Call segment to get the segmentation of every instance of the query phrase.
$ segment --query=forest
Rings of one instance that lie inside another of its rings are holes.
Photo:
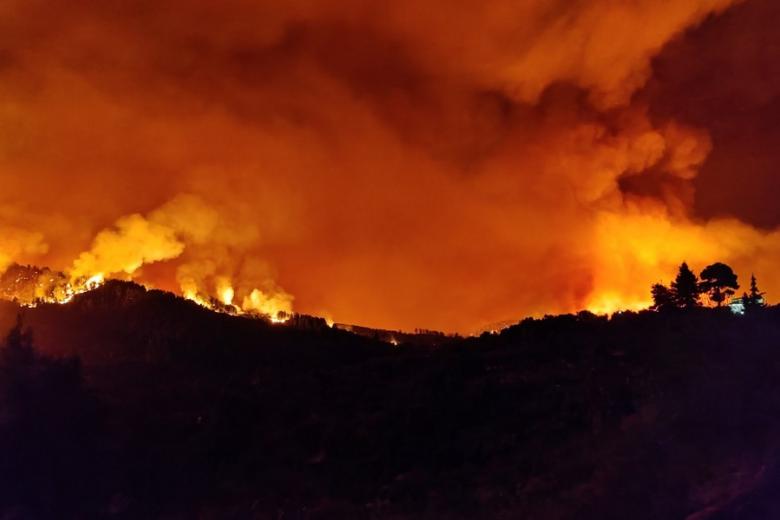
[[[0,301],[0,326],[9,332],[0,351],[0,507],[3,518],[254,518],[262,519],[699,518],[780,518],[778,450],[780,443],[780,308],[761,304],[740,316],[726,308],[694,306],[597,316],[587,312],[525,320],[496,334],[399,345],[329,327],[313,319],[282,326],[212,312],[172,295],[123,282],[109,282],[66,305],[42,305],[28,310]]]

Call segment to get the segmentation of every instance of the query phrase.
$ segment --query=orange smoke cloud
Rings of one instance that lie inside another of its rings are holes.
[[[271,309],[296,310],[374,326],[468,331],[486,323],[537,313],[643,305],[653,282],[669,278],[681,259],[696,265],[718,259],[761,275],[767,260],[780,254],[776,233],[761,232],[734,220],[699,222],[691,214],[692,180],[713,146],[706,129],[652,115],[638,91],[652,75],[652,60],[668,42],[735,3],[730,0],[547,2],[384,2],[369,6],[359,2],[214,2],[110,3],[86,0],[68,6],[27,0],[0,6],[0,232],[0,270],[14,261],[49,265],[81,278],[101,272],[175,290],[194,298],[213,298],[264,313]]]

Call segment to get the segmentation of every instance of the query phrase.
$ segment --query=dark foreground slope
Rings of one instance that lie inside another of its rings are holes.
[[[741,318],[717,310],[677,314],[622,314],[609,321],[586,314],[528,321],[496,335],[457,341],[441,347],[392,346],[305,321],[298,327],[274,327],[264,322],[214,314],[164,293],[148,293],[128,284],[111,284],[66,306],[47,306],[24,311],[24,322],[33,329],[35,352],[17,330],[0,355],[0,506],[2,518],[266,518],[271,519],[446,518],[780,518],[778,449],[780,445],[780,312],[773,308]],[[0,306],[0,325],[9,329],[19,310],[9,304]]]

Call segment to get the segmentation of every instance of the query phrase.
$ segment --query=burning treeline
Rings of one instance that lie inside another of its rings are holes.
[[[113,226],[98,233],[90,249],[80,254],[64,272],[16,265],[0,266],[5,273],[3,288],[5,297],[29,305],[40,303],[68,303],[74,295],[97,287],[107,278],[134,279],[145,265],[174,260],[179,260],[175,273],[179,291],[185,297],[208,308],[236,313],[254,313],[267,316],[273,321],[283,321],[292,311],[292,296],[275,285],[262,265],[231,257],[231,248],[246,239],[217,213],[193,196],[180,196],[147,215],[133,214],[120,218]]]
[[[13,302],[23,307],[36,307],[43,304],[66,304],[72,302],[75,296],[100,288],[107,280],[100,274],[85,278],[71,279],[64,273],[41,267],[12,264],[0,276],[0,300]],[[289,299],[277,300],[268,297],[255,288],[241,306],[234,301],[235,289],[224,283],[213,297],[200,293],[183,293],[183,297],[215,312],[266,319],[272,323],[284,323],[294,316],[290,309]],[[308,317],[298,317],[300,321]]]
[[[652,60],[672,41],[731,12],[733,0],[551,2],[546,0],[477,2],[311,2],[186,1],[115,3],[89,0],[72,4],[25,0],[4,3],[0,17],[0,271],[15,263],[51,266],[76,291],[102,277],[128,279],[174,291],[210,306],[212,301],[270,315],[291,309],[293,294],[299,311],[377,327],[469,331],[483,324],[524,315],[589,309],[601,312],[649,305],[646,287],[674,269],[680,257],[698,265],[715,256],[742,270],[752,268],[772,293],[780,292],[770,270],[780,256],[780,235],[731,219],[702,219],[693,212],[694,180],[714,146],[707,129],[660,113],[646,85],[654,80]]]

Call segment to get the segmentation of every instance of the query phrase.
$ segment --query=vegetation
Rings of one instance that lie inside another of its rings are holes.
[[[676,305],[680,308],[688,309],[699,305],[701,290],[696,276],[688,267],[687,263],[683,262],[675,279],[671,285],[671,289]]]
[[[666,311],[674,309],[690,309],[702,306],[701,297],[704,296],[717,307],[721,307],[723,303],[733,296],[739,288],[738,279],[731,267],[723,263],[717,262],[704,268],[698,278],[691,270],[685,261],[680,266],[675,279],[669,287],[659,283],[655,284],[651,287],[651,293],[653,300],[652,310],[661,311]],[[751,274],[751,286],[750,293],[743,293],[741,301],[746,310],[764,307],[763,293],[758,289],[755,276]]]
[[[652,285],[651,292],[653,299],[653,305],[651,308],[658,311],[665,311],[677,308],[677,299],[675,290],[667,287],[662,284],[659,283]]]
[[[718,262],[706,267],[700,274],[701,280],[699,287],[701,292],[708,295],[710,300],[720,307],[725,300],[735,294],[735,290],[739,288],[737,277],[730,266],[723,263]]]
[[[18,323],[8,336],[0,353],[0,445],[2,449],[0,460],[0,475],[2,479],[0,493],[0,510],[5,516],[21,507],[27,518],[56,518],[63,512],[75,512],[94,505],[94,499],[104,493],[96,471],[99,454],[97,445],[102,432],[98,429],[99,413],[96,400],[83,386],[80,364],[77,359],[53,359],[41,356],[33,350],[30,332],[24,332]]]
[[[746,312],[753,312],[765,307],[764,295],[765,293],[760,291],[758,287],[755,275],[751,273],[751,278],[750,293],[743,293],[742,300],[744,304]]]
[[[262,321],[212,313],[176,297],[114,281],[63,306],[45,305],[24,311],[24,324],[35,330],[35,350],[29,332],[14,322],[18,307],[0,302],[0,324],[13,329],[0,353],[0,515],[11,518],[297,518],[301,519],[686,518],[780,518],[780,470],[772,456],[780,447],[780,352],[780,308],[760,306],[743,316],[697,306],[684,311],[619,313],[609,318],[588,313],[528,319],[497,334],[448,341],[442,346],[400,344],[396,346],[328,327],[317,320],[297,320],[293,326],[274,327]],[[691,276],[685,273],[669,291],[674,310],[692,297],[678,298]]]

